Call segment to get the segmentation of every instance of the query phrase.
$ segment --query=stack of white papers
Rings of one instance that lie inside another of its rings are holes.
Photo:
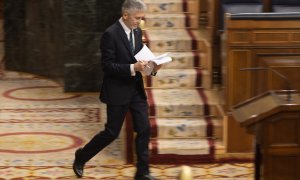
[[[170,62],[172,61],[172,59],[169,55],[169,53],[165,53],[161,55],[157,56],[154,55],[149,48],[145,45],[144,45],[142,49],[135,55],[135,57],[139,62],[139,60],[148,61],[148,66],[145,68],[143,73],[147,75],[150,75],[155,65],[158,65]]]

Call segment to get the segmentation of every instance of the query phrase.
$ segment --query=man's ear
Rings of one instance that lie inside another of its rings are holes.
[[[122,18],[123,16],[123,19],[127,20],[128,18],[128,12],[124,12],[126,13],[123,13]]]

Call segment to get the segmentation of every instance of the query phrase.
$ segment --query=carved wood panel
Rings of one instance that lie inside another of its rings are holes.
[[[300,176],[299,168],[300,166],[300,114],[298,113],[293,114],[285,113],[277,114],[272,118],[270,118],[268,122],[264,122],[264,127],[265,127],[262,131],[262,138],[265,140],[261,142],[264,149],[263,164],[265,172],[263,172],[264,178],[268,179],[277,180],[297,180]]]
[[[261,56],[258,55],[256,59],[257,63],[257,67],[265,67],[271,69],[272,69],[266,72],[263,72],[259,73],[257,79],[259,80],[259,84],[258,87],[259,91],[256,93],[261,93],[266,91],[269,90],[284,90],[289,88],[288,86],[290,85],[290,88],[295,90],[300,90],[300,78],[299,74],[300,70],[300,54],[298,55],[293,53],[287,54],[282,53],[278,54],[275,53]],[[272,70],[276,71],[272,73]]]
[[[231,107],[248,99],[270,90],[279,89],[287,89],[286,82],[273,72],[267,71],[240,71],[244,68],[263,67],[268,68],[272,68],[285,76],[291,81],[292,89],[300,89],[300,78],[299,74],[300,66],[300,25],[297,20],[270,20],[262,19],[258,20],[246,19],[231,19],[229,15],[226,18],[226,28],[223,40],[224,48],[223,74],[223,83],[225,91],[225,111],[229,113],[227,135],[228,138],[227,147],[230,152],[242,152],[239,150],[248,147],[251,142],[249,136],[245,135],[238,125],[230,115]],[[237,139],[230,137],[241,137]]]

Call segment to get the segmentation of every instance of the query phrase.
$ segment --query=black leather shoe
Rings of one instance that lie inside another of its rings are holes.
[[[84,163],[83,163],[78,160],[78,156],[82,149],[83,148],[80,148],[76,150],[75,155],[75,159],[73,163],[73,170],[77,177],[80,178],[83,176]]]
[[[135,177],[135,180],[158,180],[156,179],[152,176],[149,174],[145,175],[143,175],[141,176]]]

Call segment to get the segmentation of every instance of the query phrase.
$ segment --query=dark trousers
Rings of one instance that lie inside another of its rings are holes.
[[[140,92],[137,91],[133,97],[130,103],[126,105],[111,105],[107,104],[107,122],[105,125],[105,129],[93,137],[83,148],[79,155],[78,160],[85,164],[88,161],[104,148],[108,145],[118,137],[124,121],[127,112],[130,111],[132,115],[134,131],[137,133],[135,140],[136,151],[137,155],[137,169],[136,176],[142,175],[149,174],[149,158],[148,147],[150,136],[150,124],[148,118],[148,105],[146,99],[144,99]]]

